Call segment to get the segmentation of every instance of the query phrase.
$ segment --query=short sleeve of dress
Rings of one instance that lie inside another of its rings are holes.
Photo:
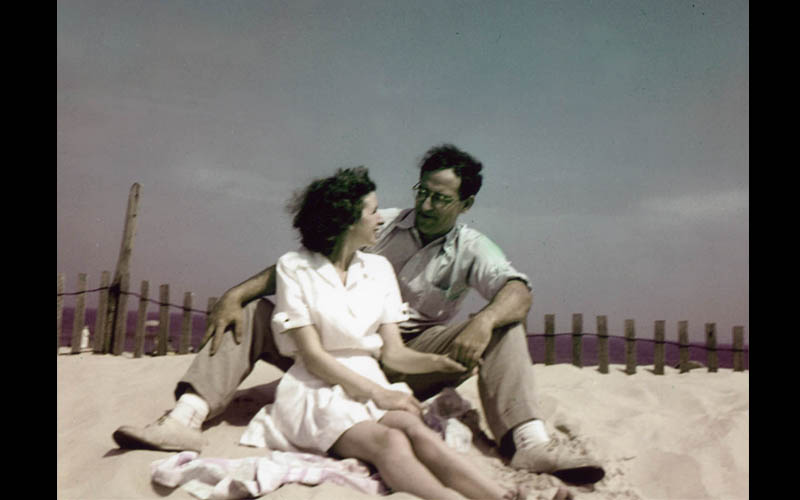
[[[272,332],[278,334],[291,329],[313,324],[309,311],[307,303],[304,296],[299,278],[296,259],[292,259],[292,253],[283,255],[278,261],[276,267],[276,304],[272,319]]]
[[[397,323],[405,321],[409,319],[409,315],[408,304],[403,302],[401,296],[395,273],[389,261],[382,257],[380,257],[381,271],[380,275],[384,286],[385,291],[383,303],[383,310],[379,321],[381,324],[388,323]]]

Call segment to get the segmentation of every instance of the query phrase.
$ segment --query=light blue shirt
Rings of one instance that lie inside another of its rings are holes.
[[[530,281],[527,275],[516,270],[499,247],[483,234],[460,223],[445,235],[424,246],[414,225],[415,210],[391,208],[378,210],[385,223],[379,232],[377,244],[366,251],[381,255],[388,259],[395,271],[402,298],[409,306],[409,319],[401,324],[401,330],[406,335],[417,334],[432,326],[444,324],[456,316],[470,288],[474,288],[485,300],[491,300],[500,289],[511,279],[520,279],[530,288]]]

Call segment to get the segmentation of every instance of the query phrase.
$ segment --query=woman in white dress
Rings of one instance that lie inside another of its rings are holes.
[[[407,319],[393,269],[385,258],[358,250],[375,243],[377,231],[381,224],[375,187],[364,167],[341,169],[334,176],[314,182],[293,201],[294,225],[300,231],[303,248],[283,255],[277,262],[276,308],[271,322],[277,345],[282,354],[293,357],[296,361],[280,381],[269,415],[274,429],[295,449],[357,458],[374,465],[387,485],[395,491],[404,491],[428,499],[513,499],[517,493],[498,484],[449,446],[421,420],[421,405],[405,383],[389,384],[378,362],[394,370],[407,373],[448,372],[464,371],[465,367],[446,356],[418,352],[408,348],[402,342],[397,323]]]

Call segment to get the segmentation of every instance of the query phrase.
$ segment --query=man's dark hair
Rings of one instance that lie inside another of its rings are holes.
[[[481,171],[483,167],[482,163],[470,155],[451,144],[443,144],[431,148],[425,154],[420,163],[420,179],[425,174],[448,168],[452,168],[461,181],[459,192],[460,199],[463,200],[475,194],[480,190],[482,183]]]
[[[367,168],[360,166],[351,168],[338,169],[335,175],[314,181],[290,200],[287,206],[288,211],[294,215],[293,226],[299,230],[303,246],[310,250],[327,255],[331,255],[345,230],[360,219],[363,206],[363,198],[371,192],[376,190],[376,184],[370,179]]]

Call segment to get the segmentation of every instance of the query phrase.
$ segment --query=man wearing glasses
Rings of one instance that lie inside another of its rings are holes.
[[[450,144],[431,148],[421,160],[419,181],[413,188],[415,199],[414,208],[380,210],[384,222],[375,246],[367,250],[385,256],[393,265],[404,301],[408,303],[410,319],[400,327],[406,345],[419,351],[448,355],[468,368],[465,373],[406,375],[385,370],[391,382],[405,381],[419,399],[427,399],[446,387],[461,384],[478,366],[478,386],[487,423],[512,467],[553,474],[572,484],[585,484],[599,481],[605,475],[602,466],[590,456],[573,456],[559,438],[550,435],[537,415],[532,369],[523,322],[533,301],[528,277],[515,269],[489,237],[456,221],[472,207],[482,183],[482,163]],[[274,265],[226,292],[213,308],[203,347],[174,391],[179,402],[168,416],[142,429],[123,427],[113,435],[120,446],[165,449],[201,449],[201,422],[223,412],[238,386],[250,372],[260,358],[286,371],[293,361],[278,354],[269,329],[272,304],[262,297],[275,293]],[[451,323],[471,287],[489,303],[466,321]],[[222,334],[230,328],[234,335]]]

